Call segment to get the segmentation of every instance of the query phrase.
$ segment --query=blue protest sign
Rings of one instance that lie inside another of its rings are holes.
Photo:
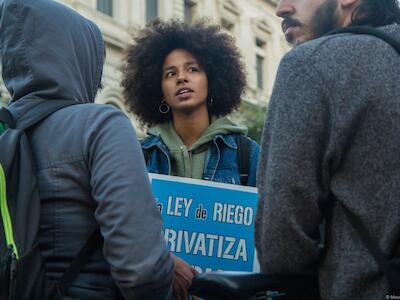
[[[164,236],[169,250],[195,267],[199,272],[220,270],[229,271],[258,271],[259,268],[255,253],[254,238],[254,221],[257,203],[257,192],[256,188],[178,177],[155,174],[150,174],[153,192],[155,196],[164,221]]]

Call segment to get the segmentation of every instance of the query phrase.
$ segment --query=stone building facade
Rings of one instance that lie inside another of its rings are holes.
[[[190,22],[197,18],[206,17],[215,23],[221,24],[222,28],[233,35],[236,39],[238,48],[241,50],[247,70],[249,87],[243,100],[259,106],[266,106],[270,95],[279,62],[284,53],[289,49],[281,31],[280,21],[274,14],[277,0],[56,0],[71,7],[95,22],[101,29],[106,44],[107,52],[106,64],[103,74],[103,89],[95,100],[100,103],[109,103],[126,112],[123,104],[120,85],[121,78],[120,67],[125,48],[131,41],[131,34],[135,29],[143,26],[147,22],[154,18],[168,19],[175,18]],[[6,104],[8,95],[3,85],[0,82],[0,103]],[[134,117],[130,116],[135,124]]]

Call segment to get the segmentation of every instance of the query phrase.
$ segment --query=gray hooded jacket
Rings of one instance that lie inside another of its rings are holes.
[[[162,221],[153,198],[140,146],[130,122],[126,116],[113,107],[93,104],[96,93],[100,85],[104,55],[104,46],[100,31],[95,25],[72,10],[54,1],[48,0],[2,0],[0,4],[0,50],[3,78],[11,97],[10,109],[21,124],[30,118],[29,112],[34,107],[46,107],[51,101],[62,100],[81,103],[61,109],[28,132],[33,150],[41,201],[41,229],[39,235],[41,251],[45,258],[48,277],[59,278],[86,241],[96,226],[100,226],[104,242],[83,269],[68,292],[66,299],[116,299],[115,282],[126,299],[164,299],[170,292],[173,265],[161,233]]]
[[[400,263],[400,86],[400,55],[387,43],[375,37],[366,35],[340,34],[321,38],[303,44],[295,48],[284,57],[280,65],[263,133],[262,148],[257,181],[260,196],[256,219],[256,245],[262,269],[270,273],[300,273],[318,272],[322,299],[389,299],[387,282],[374,259],[365,246],[346,215],[343,206],[347,207],[364,225],[387,257],[393,258],[394,262]],[[318,227],[324,216],[319,204],[332,202],[326,229],[326,252],[319,247]],[[379,29],[400,40],[400,25],[391,25]]]

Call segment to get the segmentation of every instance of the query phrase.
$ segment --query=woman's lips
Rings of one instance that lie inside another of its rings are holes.
[[[176,93],[176,96],[180,94],[181,94],[189,92],[193,92],[193,90],[189,88],[183,88],[179,89]]]
[[[179,100],[184,100],[188,99],[192,96],[193,92],[189,91],[186,92],[182,93],[181,93],[176,96]]]

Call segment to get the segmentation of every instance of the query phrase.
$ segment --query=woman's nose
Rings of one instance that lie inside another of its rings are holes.
[[[177,75],[177,83],[187,82],[188,80],[187,81],[187,76],[186,72],[179,72]]]

